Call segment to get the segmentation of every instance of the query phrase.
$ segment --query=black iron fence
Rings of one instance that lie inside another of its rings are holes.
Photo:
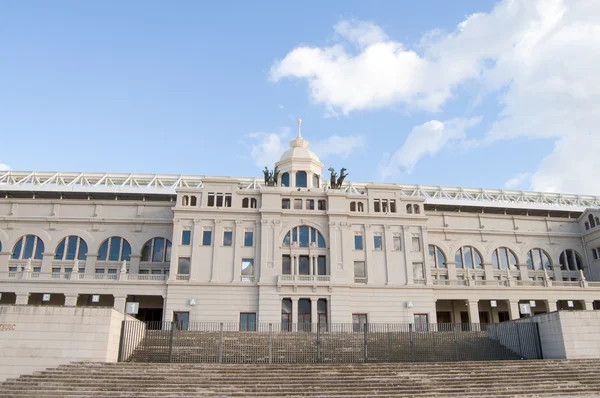
[[[196,322],[181,323],[175,322],[149,322],[123,321],[119,361],[165,362],[250,363],[387,362],[466,361],[516,359],[541,359],[542,355],[537,324],[509,322],[500,324],[277,324],[252,324]]]

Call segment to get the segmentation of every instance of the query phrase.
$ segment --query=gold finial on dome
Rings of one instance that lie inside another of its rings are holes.
[[[298,138],[299,138],[303,137],[301,135],[301,129],[302,119],[299,118],[297,121],[298,125]]]

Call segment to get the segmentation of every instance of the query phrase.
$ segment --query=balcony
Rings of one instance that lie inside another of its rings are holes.
[[[76,283],[101,282],[103,283],[110,282],[120,283],[128,281],[138,283],[165,283],[169,275],[147,274],[93,274],[65,272],[57,273],[27,272],[25,271],[13,271],[9,272],[0,272],[0,281],[22,281],[39,282],[37,281],[50,282]]]
[[[331,277],[328,275],[278,275],[277,285],[329,285],[331,281]]]

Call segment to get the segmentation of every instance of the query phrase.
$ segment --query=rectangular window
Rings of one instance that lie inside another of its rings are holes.
[[[232,194],[228,193],[224,195],[224,207],[231,207],[232,205]]]
[[[189,275],[190,273],[190,267],[191,259],[188,257],[180,257],[178,260],[178,274],[185,275]]]
[[[191,231],[189,230],[183,230],[182,233],[181,241],[181,245],[190,245],[191,243]]]
[[[212,231],[210,230],[204,230],[203,232],[202,245],[205,246],[210,246],[212,241]]]
[[[388,202],[385,198],[383,201],[382,199],[382,212],[387,213],[388,213]]]
[[[318,264],[317,263],[318,269],[318,275],[327,275],[326,256],[318,256],[317,260]]]
[[[254,260],[252,259],[242,259],[242,263],[241,278],[242,281],[247,281],[252,282],[254,279]]]
[[[382,250],[382,236],[380,235],[374,235],[374,250]]]
[[[282,209],[290,209],[290,199],[282,199]]]
[[[323,210],[323,211],[327,210],[326,200],[318,200],[318,210]]]
[[[314,210],[315,208],[314,204],[314,200],[310,199],[309,199],[307,200],[306,201],[306,208],[309,210]]]
[[[391,199],[389,202],[390,210],[391,213],[396,213],[396,201],[395,199]]]
[[[301,275],[309,275],[311,274],[310,269],[310,261],[309,256],[304,256],[302,255],[298,257],[298,274]]]
[[[253,245],[253,231],[246,231],[244,237],[244,246],[247,247],[252,247]]]
[[[17,267],[12,266],[10,267],[9,268],[9,272],[17,272]]]
[[[223,193],[217,193],[216,198],[216,207],[223,207],[224,197]]]
[[[95,274],[103,274],[105,273],[105,269],[103,268],[96,268],[95,270]]]
[[[418,332],[424,332],[428,330],[428,314],[414,314],[414,319],[415,331]]]
[[[233,240],[233,232],[231,231],[224,231],[223,236],[223,246],[232,246]]]
[[[210,192],[209,191],[208,196],[207,206],[212,207],[216,206],[215,205],[215,193]]]
[[[256,331],[256,313],[240,313],[240,326],[239,330],[242,331]]]
[[[593,257],[594,260],[598,259],[598,250],[596,249],[592,249],[592,253]]]
[[[413,248],[412,248],[414,252],[420,252],[421,250],[420,238],[417,236],[413,236],[412,239],[412,244]]]
[[[424,279],[424,276],[423,263],[419,262],[417,263],[413,263],[413,277],[415,281]]]
[[[393,250],[396,251],[401,251],[402,249],[402,236],[399,234],[394,234],[393,237]]]
[[[176,325],[177,330],[188,330],[189,322],[189,312],[174,312],[173,315],[173,322],[175,322],[175,327]]]
[[[41,272],[41,267],[33,267],[33,271],[34,273],[38,273]]]
[[[363,261],[354,261],[354,277],[357,278],[366,278],[366,271],[365,262]]]
[[[380,201],[379,199],[375,199],[374,202],[374,212],[381,212],[381,206]]]
[[[53,267],[52,269],[52,273],[61,273],[61,268],[59,267]]]
[[[367,319],[367,314],[352,314],[353,331],[356,332],[364,332],[367,324],[368,324]]]
[[[287,255],[283,255],[282,258],[282,274],[285,275],[290,275],[292,274],[291,263],[291,256]]]
[[[355,250],[363,250],[363,238],[361,234],[356,234],[354,238],[354,242]]]
[[[297,210],[301,210],[302,208],[302,199],[294,199],[294,209]]]

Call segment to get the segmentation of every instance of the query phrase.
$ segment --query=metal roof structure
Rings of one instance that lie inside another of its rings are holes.
[[[205,180],[211,177],[187,175],[71,172],[35,172],[11,171],[0,171],[0,191],[9,192],[51,192],[106,193],[110,194],[175,195],[179,188],[201,188]],[[425,203],[435,205],[490,207],[556,210],[561,211],[583,211],[588,208],[600,208],[600,200],[598,196],[496,189],[397,184],[384,184],[378,183],[375,185],[398,189],[404,196],[425,198]],[[237,183],[239,188],[245,190],[259,190],[263,188],[263,179],[251,177],[223,177]],[[346,193],[360,195],[371,183],[348,182],[342,188]]]

